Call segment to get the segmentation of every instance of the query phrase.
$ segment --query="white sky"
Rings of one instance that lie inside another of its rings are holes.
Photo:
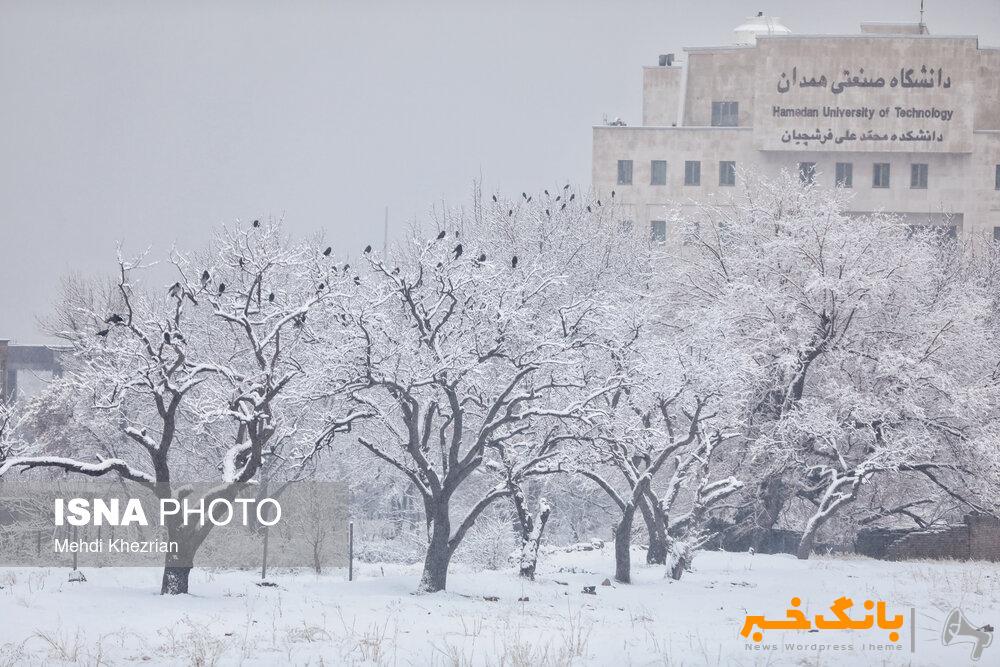
[[[636,124],[641,112],[641,65],[655,64],[659,53],[732,42],[732,28],[759,9],[780,17],[796,32],[856,33],[862,20],[916,21],[920,0],[697,2],[621,0],[471,0],[276,2],[145,2],[0,0],[0,335],[25,343],[43,340],[34,319],[46,313],[61,276],[73,271],[94,275],[112,271],[117,240],[128,249],[165,252],[174,241],[197,245],[217,222],[282,214],[293,232],[323,231],[343,253],[381,239],[384,207],[389,205],[392,230],[444,201],[453,206],[468,200],[473,179],[482,177],[485,189],[517,193],[569,182],[589,188],[591,129],[606,114]],[[1000,0],[927,1],[927,22],[932,34],[978,34],[982,45],[1000,45]]]

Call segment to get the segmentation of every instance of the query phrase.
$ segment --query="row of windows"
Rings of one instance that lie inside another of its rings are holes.
[[[928,189],[928,163],[912,163],[910,173],[910,189]],[[837,162],[835,168],[835,185],[844,188],[853,188],[853,163],[845,162]],[[872,187],[883,189],[890,187],[890,163],[874,163],[872,177]],[[805,184],[815,184],[816,170],[816,162],[799,162],[799,173],[800,181]]]
[[[910,189],[927,189],[928,181],[929,165],[925,163],[912,163],[910,167]],[[874,163],[872,173],[872,187],[879,189],[890,189],[891,163]],[[839,187],[853,188],[853,162],[836,162],[834,184]],[[701,186],[701,161],[684,161],[684,186]],[[736,161],[719,161],[719,186],[734,186],[736,181]],[[666,185],[667,173],[667,162],[663,160],[652,160],[650,164],[650,185]],[[617,185],[633,185],[633,160],[618,160]],[[799,162],[800,181],[806,184],[815,184],[816,172],[816,162]],[[995,189],[1000,191],[1000,163],[996,166]]]
[[[736,161],[719,161],[719,186],[734,186],[736,182]],[[685,161],[684,184],[688,186],[697,186],[701,184],[701,161]],[[666,185],[667,171],[667,162],[662,160],[651,160],[650,176],[650,185]],[[633,160],[618,160],[617,185],[633,185]]]
[[[667,241],[667,222],[664,220],[653,220],[650,222],[651,238],[653,242],[661,243]],[[933,228],[945,239],[957,239],[958,235],[958,227],[955,225],[940,225]],[[908,225],[908,232],[911,234],[926,230],[929,227],[921,225]],[[1000,241],[1000,227],[993,227],[993,237],[995,241]]]

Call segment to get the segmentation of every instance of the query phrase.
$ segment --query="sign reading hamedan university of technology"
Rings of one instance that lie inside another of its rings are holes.
[[[794,47],[785,37],[780,51],[765,39],[758,45],[762,53],[757,65],[754,116],[755,146],[762,150],[872,152],[934,152],[963,153],[972,151],[972,84],[974,77],[964,50],[944,48],[940,42],[916,38],[899,43],[875,38],[843,39],[836,48],[814,52],[817,41],[803,38]]]

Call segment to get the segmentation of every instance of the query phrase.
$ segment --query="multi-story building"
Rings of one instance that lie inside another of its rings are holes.
[[[865,23],[857,35],[796,35],[774,18],[758,16],[736,29],[736,43],[728,46],[685,48],[686,62],[679,62],[670,54],[660,57],[659,66],[644,68],[642,126],[595,126],[593,133],[593,186],[600,197],[614,190],[628,217],[650,231],[654,239],[665,239],[673,233],[666,215],[667,207],[694,205],[726,194],[746,172],[774,175],[786,169],[806,181],[852,189],[851,212],[881,211],[898,214],[909,224],[947,225],[956,233],[1000,237],[1000,49],[980,47],[976,36],[931,36],[924,24]]]

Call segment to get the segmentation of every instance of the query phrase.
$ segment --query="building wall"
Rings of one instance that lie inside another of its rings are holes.
[[[688,72],[683,126],[710,126],[712,101],[739,101],[739,126],[752,127],[753,95],[753,84],[755,75],[754,48],[735,46],[725,48],[704,50],[686,49]]]
[[[1000,163],[1000,133],[976,133],[976,150],[970,154],[841,153],[829,154],[799,151],[756,151],[751,128],[695,128],[595,127],[592,178],[599,197],[615,189],[617,202],[630,206],[636,224],[647,228],[650,220],[667,218],[668,207],[684,208],[708,201],[717,201],[734,193],[734,188],[719,185],[719,161],[736,161],[738,173],[737,182],[747,170],[773,177],[785,170],[795,175],[800,162],[816,163],[816,184],[834,186],[837,161],[852,163],[853,175],[850,209],[855,212],[886,211],[896,213],[912,224],[953,224],[965,232],[992,236],[994,227],[1000,227],[1000,191],[995,189],[995,165]],[[928,189],[911,189],[910,172],[913,163],[928,164]],[[689,160],[701,162],[701,186],[684,186],[684,162]],[[873,172],[875,163],[890,163],[890,188],[873,188]],[[650,185],[651,160],[667,160],[667,185]],[[617,185],[617,162],[621,159],[633,160],[633,185]]]
[[[977,86],[974,100],[975,106],[975,115],[974,128],[978,130],[1000,130],[1000,84],[998,84],[998,73],[1000,73],[1000,49],[984,49],[979,52],[979,57],[977,67],[977,75],[979,83]]]
[[[651,126],[668,127],[678,124],[678,108],[684,71],[682,67],[674,65],[665,67],[643,67],[643,126]]]
[[[963,523],[920,531],[907,531],[896,529],[878,529],[863,531],[858,535],[855,545],[856,552],[875,558],[890,560],[925,559],[943,559],[1000,561],[1000,519],[994,516],[973,513],[965,516]]]

